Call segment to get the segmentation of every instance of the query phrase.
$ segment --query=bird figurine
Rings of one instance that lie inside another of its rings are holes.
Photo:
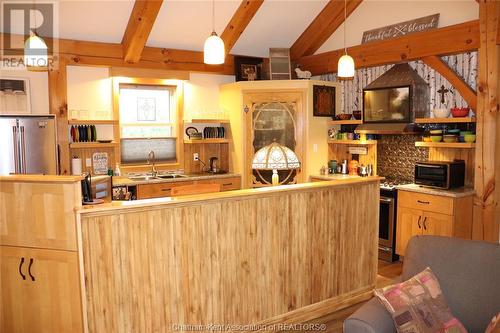
[[[297,78],[302,79],[310,79],[312,75],[313,74],[309,71],[303,71],[298,67],[296,67],[295,70],[297,77]]]

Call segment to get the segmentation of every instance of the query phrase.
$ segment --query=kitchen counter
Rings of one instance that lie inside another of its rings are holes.
[[[465,187],[454,189],[447,190],[425,187],[415,184],[407,184],[405,185],[400,185],[395,187],[399,190],[402,190],[426,194],[442,196],[457,198],[465,197],[474,195],[475,191],[473,188]]]
[[[310,178],[311,180],[315,179],[316,180],[322,180],[326,181],[337,180],[352,179],[363,178],[361,177],[356,175],[356,176],[345,174],[328,174],[324,175],[314,174],[316,175],[311,175]]]
[[[116,176],[112,178],[112,186],[122,186],[141,185],[146,184],[165,183],[182,182],[202,180],[217,179],[231,178],[235,177],[239,177],[242,175],[233,173],[219,174],[214,174],[205,173],[201,174],[187,174],[188,177],[182,177],[162,179],[138,180],[134,180],[129,178],[125,176]]]

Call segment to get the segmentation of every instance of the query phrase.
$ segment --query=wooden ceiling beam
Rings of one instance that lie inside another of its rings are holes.
[[[234,75],[234,56],[228,54],[224,65],[206,65],[203,61],[203,52],[195,51],[149,47],[145,47],[142,53],[141,59],[135,63],[130,63],[125,61],[123,56],[124,52],[121,44],[73,40],[64,39],[54,40],[58,47],[58,56],[66,60],[69,65],[113,66],[122,67],[145,68],[168,70],[177,70],[199,72],[205,72],[217,74]],[[0,48],[4,45],[5,34],[0,32]],[[50,38],[43,37],[49,46],[55,42]],[[15,52],[19,56],[23,56],[23,49],[20,49]]]
[[[344,0],[330,0],[323,9],[295,42],[290,49],[290,55],[292,60],[296,60],[304,56],[313,55],[340,26],[344,21]],[[360,4],[363,0],[347,0],[346,12],[348,17]]]
[[[368,43],[348,48],[348,54],[354,58],[356,68],[361,68],[415,60],[428,56],[439,55],[446,55],[477,50],[479,46],[479,20],[474,20],[463,23],[423,32],[417,33],[388,40]],[[340,49],[310,56],[305,56],[295,61],[300,65],[302,70],[309,70],[314,75],[336,72],[338,60],[344,53],[344,49]]]
[[[222,33],[221,37],[224,42],[226,54],[228,54],[234,46],[239,38],[258,10],[261,6],[265,0],[242,0],[242,1],[237,10],[233,15],[231,19]]]
[[[450,84],[458,90],[460,94],[472,109],[476,111],[477,105],[477,96],[476,92],[451,68],[438,56],[429,56],[421,58],[423,62],[435,70],[451,83]]]
[[[136,0],[127,25],[122,41],[123,53],[125,62],[131,63],[135,63],[139,61],[142,53],[161,7],[164,0]]]

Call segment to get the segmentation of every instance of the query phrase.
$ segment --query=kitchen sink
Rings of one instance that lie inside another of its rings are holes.
[[[157,179],[155,177],[151,176],[129,176],[127,177],[131,180],[140,181],[145,181]]]
[[[181,178],[185,178],[189,177],[189,176],[182,174],[165,174],[161,175],[157,175],[156,178],[161,179],[166,179]]]

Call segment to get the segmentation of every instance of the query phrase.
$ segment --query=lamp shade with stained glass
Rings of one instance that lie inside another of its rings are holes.
[[[279,181],[277,170],[291,170],[300,168],[300,162],[296,154],[291,149],[276,142],[274,142],[260,149],[255,154],[252,163],[252,169],[259,170],[273,170],[272,183],[274,185],[278,185]]]

